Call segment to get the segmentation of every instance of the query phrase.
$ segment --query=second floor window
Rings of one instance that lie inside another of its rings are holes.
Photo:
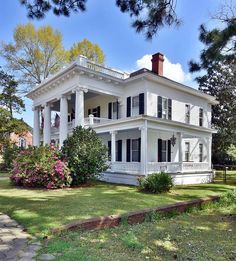
[[[190,161],[190,143],[189,142],[185,142],[185,160],[186,162]]]
[[[168,119],[168,99],[166,98],[162,98],[162,118],[164,119]]]
[[[201,108],[199,108],[199,126],[203,126],[203,109]]]
[[[133,97],[132,98],[132,105],[131,103],[132,107],[131,106],[132,110],[131,108],[132,116],[136,116],[139,115],[139,96],[135,96]]]
[[[199,162],[203,162],[203,144],[199,144]]]
[[[161,96],[158,96],[157,105],[157,116],[158,118],[167,119],[171,120],[172,118],[172,100]]]
[[[187,104],[185,106],[185,123],[189,124],[190,122],[190,106],[191,105]]]

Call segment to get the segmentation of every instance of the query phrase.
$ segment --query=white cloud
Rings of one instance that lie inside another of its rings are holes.
[[[164,62],[163,75],[168,78],[178,82],[187,84],[194,85],[193,81],[192,83],[192,78],[190,73],[188,73],[184,72],[184,71],[181,64],[179,63],[171,63],[171,61],[166,57],[164,57]],[[137,60],[136,64],[139,70],[141,68],[146,68],[150,70],[151,70],[152,66],[151,62],[152,56],[153,55],[146,54],[148,55],[144,55],[141,59]]]

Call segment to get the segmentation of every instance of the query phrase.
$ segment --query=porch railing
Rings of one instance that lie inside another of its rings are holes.
[[[95,117],[91,114],[90,116],[89,114],[89,117],[84,118],[84,124],[85,126],[89,126],[93,125],[106,123],[112,121],[111,119],[105,118]]]
[[[109,162],[109,170],[115,172],[117,172],[126,173],[126,172],[134,174],[140,174],[141,166],[140,162]]]
[[[162,162],[148,162],[147,171],[149,174],[155,172],[161,172],[161,171],[173,173],[181,172],[181,163],[177,162],[170,162],[166,163]]]
[[[209,170],[209,163],[207,162],[183,162],[182,167],[182,171],[185,172],[190,171],[194,171]]]
[[[98,64],[94,62],[87,59],[87,57],[83,56],[80,55],[77,60],[78,65],[88,68],[92,70],[106,74],[120,79],[124,79],[128,77],[128,74],[121,72],[117,70],[111,69],[113,68],[106,67],[100,64]]]

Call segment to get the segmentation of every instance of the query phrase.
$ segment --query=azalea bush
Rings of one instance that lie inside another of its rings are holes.
[[[107,170],[108,166],[107,164],[108,158],[107,147],[103,144],[101,139],[99,138],[94,130],[90,128],[86,129],[79,126],[74,129],[72,135],[65,140],[63,144],[62,151],[68,162],[68,165],[71,171],[73,180],[73,185],[76,185],[86,183],[97,178],[103,171]]]
[[[41,187],[49,189],[67,187],[65,186],[70,186],[72,180],[70,175],[70,171],[67,165],[67,163],[62,157],[61,153],[57,149],[52,146],[45,145],[47,146],[34,147],[30,147],[20,152],[13,162],[13,167],[10,178],[15,185],[27,187]]]
[[[173,181],[172,177],[168,173],[162,172],[158,173],[154,173],[149,175],[144,178],[140,178],[139,181],[139,185],[138,189],[141,191],[143,191],[153,193],[157,193],[168,192],[173,186]]]

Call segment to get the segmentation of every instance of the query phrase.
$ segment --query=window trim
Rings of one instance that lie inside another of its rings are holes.
[[[190,104],[185,104],[185,121],[186,124],[190,124],[190,112],[191,108]],[[188,108],[188,112],[186,109],[186,108]]]
[[[199,110],[199,126],[202,127],[204,123],[204,111],[202,107],[200,107]]]
[[[190,142],[185,142],[185,146],[184,155],[185,162],[190,162]],[[186,150],[186,145],[188,145],[188,150]]]

